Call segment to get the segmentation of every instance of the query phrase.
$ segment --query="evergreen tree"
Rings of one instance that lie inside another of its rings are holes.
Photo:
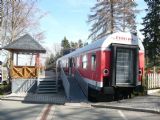
[[[70,45],[69,42],[65,36],[61,43],[61,47],[64,49],[70,49]]]
[[[63,37],[65,38],[61,41],[62,53],[63,55],[68,54],[70,51],[70,47],[71,49],[70,44],[66,37]]]
[[[51,54],[49,60],[49,64],[51,64],[55,62],[55,58],[53,54]]]
[[[154,0],[145,0],[146,4],[147,2],[148,9],[146,9],[147,14],[146,15],[143,19],[143,23],[141,24],[145,27],[140,31],[143,31],[143,35],[145,36],[144,41],[143,41],[146,52],[146,56],[149,60],[149,61],[153,63],[153,65],[156,65],[158,63],[158,59],[160,56],[160,1]]]
[[[132,32],[136,32],[136,31],[135,12],[139,12],[134,9],[136,7],[136,3],[132,0],[101,0],[96,3],[95,6],[91,8],[91,12],[94,14],[89,15],[88,20],[89,23],[92,23],[91,30],[90,28],[91,33],[89,36],[89,38],[93,38],[93,40],[95,40],[103,37],[107,35],[116,31],[126,31],[128,30]]]
[[[71,41],[70,45],[72,50],[76,49],[77,47],[77,42],[73,42]]]
[[[61,55],[58,51],[55,55],[51,54],[49,54],[51,55],[47,57],[45,63],[46,69],[52,69],[56,67],[56,63],[57,59],[61,57]]]
[[[83,47],[83,43],[81,39],[78,41],[78,46],[79,48]]]
[[[74,44],[76,50],[78,47],[78,43],[76,42]]]

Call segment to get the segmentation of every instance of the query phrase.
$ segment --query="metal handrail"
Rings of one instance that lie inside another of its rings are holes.
[[[24,81],[20,87],[15,91],[15,93],[22,92],[26,93],[28,90],[29,92],[29,90],[35,82],[37,80],[33,79],[27,79],[29,80],[24,80]],[[31,83],[31,81],[32,81],[32,82]]]
[[[65,91],[67,98],[68,99],[70,99],[70,84],[67,77],[64,72],[62,67],[61,70],[61,74],[60,72],[61,76],[60,74],[62,80]]]

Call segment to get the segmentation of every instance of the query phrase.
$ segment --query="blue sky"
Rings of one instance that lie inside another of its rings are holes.
[[[79,39],[83,39],[81,40],[86,41],[89,34],[89,30],[90,28],[88,22],[87,24],[88,14],[90,14],[90,8],[93,7],[96,2],[96,0],[40,0],[38,4],[38,6],[43,12],[47,12],[48,14],[40,21],[41,27],[42,30],[46,32],[44,33],[46,38],[45,40],[45,44],[50,45],[52,45],[56,43],[60,43],[62,39],[66,36],[68,40],[73,41],[78,41]],[[137,8],[141,10],[142,10],[137,16],[137,22],[140,23],[142,23],[142,17],[146,16],[145,15],[144,9],[146,8],[146,5],[143,0],[134,0],[137,2],[138,6]],[[138,25],[138,29],[142,28],[143,27],[139,24]]]

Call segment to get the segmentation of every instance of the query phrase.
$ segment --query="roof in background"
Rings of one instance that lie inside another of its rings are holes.
[[[25,34],[25,35],[21,37],[9,44],[4,47],[3,48],[3,49],[16,52],[22,52],[37,53],[45,53],[46,51],[39,43],[28,34]]]

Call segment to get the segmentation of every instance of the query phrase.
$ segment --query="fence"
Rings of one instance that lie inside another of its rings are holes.
[[[147,79],[148,85],[148,89],[155,89],[160,88],[160,74],[156,73],[150,73],[147,75],[148,81]]]

